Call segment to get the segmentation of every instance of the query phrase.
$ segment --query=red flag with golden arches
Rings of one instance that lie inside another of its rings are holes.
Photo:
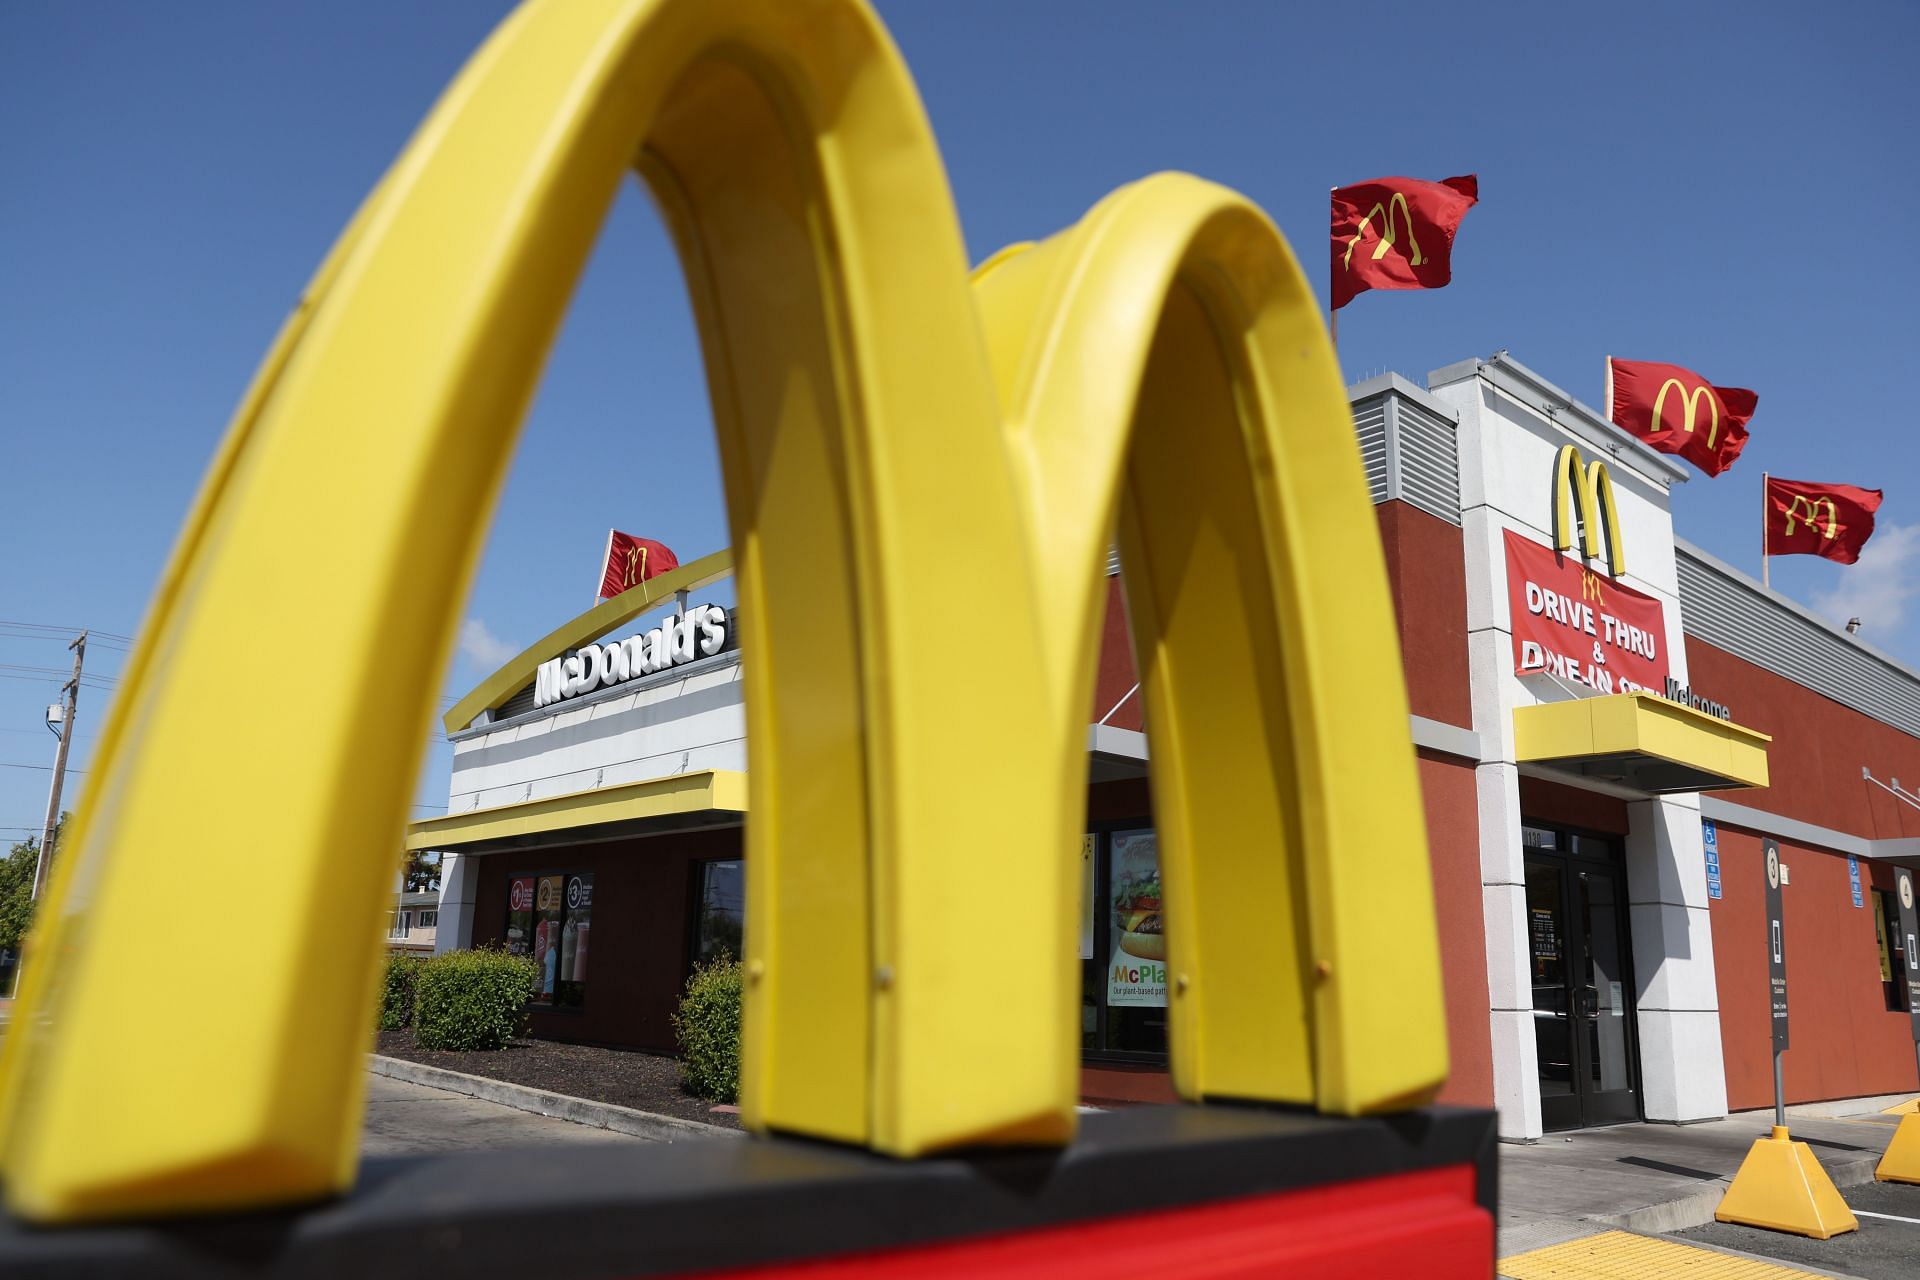
[[[1883,500],[1883,492],[1847,485],[1795,481],[1769,476],[1766,482],[1767,517],[1765,555],[1812,554],[1846,564],[1855,563],[1875,524],[1875,515]]]
[[[610,599],[639,584],[679,566],[677,556],[662,543],[615,530],[610,531],[599,594],[600,599]]]
[[[1456,232],[1467,211],[1478,201],[1476,176],[1466,175],[1435,182],[1403,177],[1385,177],[1334,189],[1331,202],[1332,309],[1337,310],[1368,289],[1404,290],[1445,287],[1451,279],[1450,256]]]
[[[1685,457],[1712,477],[1728,470],[1744,448],[1749,436],[1746,425],[1757,408],[1757,393],[1741,388],[1715,386],[1693,371],[1668,363],[1623,360],[1607,357],[1607,403],[1611,420],[1656,450]]]

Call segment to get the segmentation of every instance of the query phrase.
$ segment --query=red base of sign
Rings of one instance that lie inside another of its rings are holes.
[[[1475,1171],[1461,1165],[1187,1208],[1097,1219],[1085,1223],[931,1246],[702,1274],[703,1280],[753,1280],[800,1277],[809,1280],[865,1280],[909,1276],[929,1280],[990,1275],[997,1280],[1058,1280],[1067,1276],[1124,1272],[1168,1280],[1244,1280],[1290,1273],[1339,1280],[1418,1274],[1426,1280],[1489,1276],[1494,1264],[1494,1225],[1488,1211],[1475,1201]]]

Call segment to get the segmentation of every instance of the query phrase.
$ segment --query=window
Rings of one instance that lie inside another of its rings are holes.
[[[1083,958],[1082,1041],[1084,1051],[1098,1056],[1159,1060],[1167,1053],[1167,957],[1156,833],[1150,828],[1126,828],[1090,834],[1083,846],[1083,857],[1091,858],[1087,885],[1090,921],[1083,917],[1081,953]]]
[[[396,939],[403,939],[408,936],[410,929],[411,912],[402,910],[396,910],[390,919],[389,938]]]
[[[1871,893],[1885,1008],[1890,1011],[1907,1011],[1904,977],[1906,961],[1905,948],[1901,936],[1897,903],[1894,897],[1874,888]]]
[[[505,947],[510,953],[530,956],[540,969],[533,1005],[574,1010],[584,1006],[594,876],[589,872],[520,873],[509,878]]]
[[[437,927],[437,911],[431,910],[424,910],[417,913],[414,923],[420,929]]]
[[[693,933],[693,958],[696,963],[706,963],[723,953],[739,959],[743,954],[744,894],[743,860],[724,859],[698,863],[697,895]]]

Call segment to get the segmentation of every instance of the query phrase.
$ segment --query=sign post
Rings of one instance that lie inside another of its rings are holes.
[[[1902,979],[1909,1007],[1911,1035],[1916,1045],[1916,1057],[1920,1060],[1920,913],[1916,912],[1914,871],[1899,867],[1895,872],[1900,949],[1902,956]],[[1920,1114],[1910,1114],[1904,1117],[1876,1170],[1876,1179],[1920,1184]]]
[[[1766,870],[1766,910],[1768,922],[1768,960],[1771,1040],[1775,1102],[1775,1126],[1785,1134],[1783,1077],[1781,1056],[1789,1046],[1789,1022],[1786,966],[1784,952],[1783,910],[1779,848],[1774,840],[1763,841]]]
[[[1715,1220],[1750,1225],[1822,1239],[1859,1228],[1857,1221],[1806,1143],[1792,1141],[1785,1121],[1782,1055],[1789,1046],[1789,1027],[1782,885],[1785,879],[1777,841],[1763,839],[1764,887],[1775,1110],[1772,1133],[1755,1141],[1715,1212]]]

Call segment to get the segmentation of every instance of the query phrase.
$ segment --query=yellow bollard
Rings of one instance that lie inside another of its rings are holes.
[[[1920,1114],[1909,1111],[1903,1118],[1876,1169],[1875,1175],[1878,1180],[1920,1184]]]
[[[1791,1141],[1787,1127],[1775,1125],[1769,1137],[1756,1140],[1715,1212],[1716,1221],[1761,1227],[1821,1239],[1858,1229],[1858,1222],[1806,1143]]]

